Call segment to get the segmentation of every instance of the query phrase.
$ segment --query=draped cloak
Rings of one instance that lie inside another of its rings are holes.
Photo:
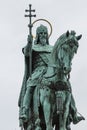
[[[23,54],[24,54],[25,64],[25,68],[23,80],[21,89],[18,102],[18,106],[21,107],[22,107],[23,103],[23,99],[26,91],[27,85],[29,82],[29,86],[37,85],[37,79],[40,77],[44,70],[46,70],[46,68],[50,62],[50,58],[53,47],[54,46],[49,45],[41,46],[43,45],[35,44],[37,45],[33,45],[32,48],[32,61],[33,63],[36,59],[35,58],[36,54],[39,54],[40,57],[44,63],[44,65],[43,65],[39,63],[38,64],[36,67],[37,68],[34,68],[35,64],[34,67],[32,63],[32,71],[31,82],[29,79],[29,50],[26,45],[22,50]]]

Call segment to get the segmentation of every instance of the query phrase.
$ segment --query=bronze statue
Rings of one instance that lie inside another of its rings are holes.
[[[20,126],[24,128],[24,130],[53,130],[53,127],[55,127],[55,130],[71,130],[70,125],[72,121],[74,123],[72,124],[76,124],[80,121],[85,119],[82,115],[78,116],[77,113],[78,113],[72,93],[72,90],[71,85],[69,81],[71,69],[72,60],[74,56],[74,55],[77,51],[79,46],[78,40],[80,40],[81,36],[82,35],[76,36],[75,30],[70,32],[68,31],[60,36],[57,40],[54,46],[49,45],[48,31],[46,26],[42,25],[41,25],[37,28],[36,33],[36,38],[33,45],[32,46],[32,60],[31,57],[31,44],[33,40],[31,35],[28,36],[28,43],[22,50],[25,60],[25,70],[24,77],[20,94],[19,99],[19,104],[18,102],[19,108],[19,116]],[[31,72],[31,69],[28,68],[33,68]],[[31,60],[33,62],[30,64]],[[32,65],[31,67],[29,66]]]

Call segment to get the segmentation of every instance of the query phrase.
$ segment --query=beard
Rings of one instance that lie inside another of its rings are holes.
[[[44,45],[48,44],[46,42],[46,38],[41,38],[40,40],[40,44],[44,46]]]

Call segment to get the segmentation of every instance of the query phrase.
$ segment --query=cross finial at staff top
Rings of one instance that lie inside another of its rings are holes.
[[[36,17],[36,15],[31,15],[33,14],[31,13],[36,11],[33,9],[31,9],[31,6],[33,5],[29,4],[29,10],[27,9],[26,8],[25,12],[29,12],[29,15],[25,15],[25,17],[29,17],[29,26],[28,24],[30,35],[31,35],[32,31],[31,33],[32,25],[31,18],[34,17]]]

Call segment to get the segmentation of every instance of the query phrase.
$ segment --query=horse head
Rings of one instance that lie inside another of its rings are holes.
[[[77,54],[77,50],[79,46],[78,40],[80,40],[82,36],[83,35],[76,36],[76,35],[75,31],[70,31],[72,32],[67,31],[67,32],[61,35],[56,42],[54,46],[53,51],[52,53],[54,62],[60,71],[65,74],[69,74],[69,73],[71,70],[71,66],[73,57],[76,52]]]

